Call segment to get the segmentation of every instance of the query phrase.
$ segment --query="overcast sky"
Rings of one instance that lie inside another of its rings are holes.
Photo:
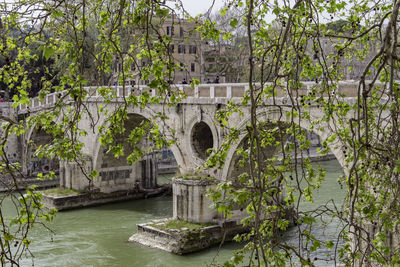
[[[193,16],[206,12],[213,2],[213,0],[181,0],[186,10]],[[214,6],[212,11],[215,12],[223,6],[224,0],[215,0]],[[10,3],[11,4],[15,2],[15,0],[0,0],[0,2]],[[171,5],[172,6],[173,5],[175,1],[173,0],[167,0],[167,3]]]
[[[185,9],[193,16],[195,16],[201,13],[205,13],[209,8],[213,2],[213,0],[181,0],[183,3]],[[226,1],[227,0],[215,0],[214,5],[211,13],[215,13],[223,6]],[[324,16],[325,12],[319,15],[322,22],[328,22],[332,20],[331,18],[330,20],[328,15]],[[267,16],[267,20],[271,21],[276,17],[271,14],[271,15]],[[175,0],[167,0],[167,2],[171,3],[175,2]],[[294,3],[294,1],[290,0],[288,1],[292,6]],[[282,3],[282,0],[278,0],[278,3]],[[337,17],[333,19],[336,20],[340,18]]]
[[[213,2],[213,0],[182,0],[185,9],[193,16],[195,16],[201,13],[205,13],[211,5]],[[212,11],[214,13],[223,6],[223,0],[215,0],[215,2]]]

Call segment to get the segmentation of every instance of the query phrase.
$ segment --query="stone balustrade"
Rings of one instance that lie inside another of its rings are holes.
[[[187,85],[171,85],[171,88],[184,92],[184,93],[191,102],[196,101],[193,99],[206,99],[223,100],[235,98],[239,98],[246,94],[249,87],[249,83],[228,83],[224,84],[200,84],[194,87]],[[36,111],[43,109],[52,107],[58,100],[63,99],[66,101],[73,101],[72,97],[65,91],[52,93],[45,96],[41,102],[38,97],[31,99],[30,105],[20,105],[18,111],[19,114]],[[140,85],[138,86],[110,86],[114,89],[115,95],[114,101],[119,101],[132,94],[139,95],[146,92],[151,96],[157,96],[157,90],[151,89],[145,85]],[[357,96],[358,82],[352,81],[340,81],[337,92],[351,98]],[[98,87],[85,87],[87,94],[87,101],[104,101],[103,97],[99,93]],[[298,91],[301,96],[305,94],[314,88],[322,85],[314,82],[302,82],[302,88]],[[287,95],[286,88],[282,85],[280,85],[275,87],[276,93],[276,97],[281,98]],[[271,86],[273,83],[265,83],[263,87]],[[255,83],[255,87],[260,87],[260,83]]]

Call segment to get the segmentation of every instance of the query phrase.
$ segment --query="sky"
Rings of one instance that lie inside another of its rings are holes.
[[[215,13],[225,4],[223,3],[227,0],[180,0],[183,4],[184,8],[189,12],[191,16],[195,16],[200,14],[204,14],[210,7],[213,3],[214,1],[214,5],[211,13]],[[166,4],[172,7],[174,6],[177,1],[178,0],[166,0]],[[6,3],[11,4],[15,3],[15,0],[0,0],[1,3]]]
[[[214,1],[214,5],[211,13],[216,13],[220,8],[224,6],[224,3],[228,0],[180,0],[183,2],[184,8],[191,14],[189,15],[195,16],[201,13],[204,14],[209,8],[212,4]],[[327,22],[332,20],[324,16],[324,14],[320,14],[320,18],[323,22]],[[174,2],[177,2],[174,0],[167,0],[167,4],[168,2],[173,5]],[[291,3],[291,6],[295,2],[291,0],[287,1],[287,2]],[[272,16],[268,19],[271,21],[273,20],[275,16]],[[282,0],[278,0],[278,3],[282,3]],[[335,20],[337,19],[339,18],[335,18]]]
[[[185,9],[193,16],[195,16],[201,13],[205,13],[213,3],[213,0],[181,0],[183,3]],[[224,2],[223,0],[215,0],[214,7],[213,5],[212,13],[214,13],[223,6]]]

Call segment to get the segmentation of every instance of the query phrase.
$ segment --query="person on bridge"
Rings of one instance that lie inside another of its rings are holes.
[[[218,84],[219,82],[219,76],[217,75],[214,81],[214,83]]]
[[[185,78],[184,78],[182,82],[182,84],[188,84]]]

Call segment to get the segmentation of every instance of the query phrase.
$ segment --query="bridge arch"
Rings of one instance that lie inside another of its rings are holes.
[[[165,139],[170,140],[174,137],[171,130],[164,126],[168,123],[157,117],[155,113],[149,109],[145,108],[139,110],[133,109],[128,111],[128,119],[125,120],[125,126],[126,130],[120,141],[124,146],[125,157],[121,158],[115,160],[114,155],[109,155],[105,154],[105,147],[101,146],[100,139],[101,134],[98,132],[96,133],[92,153],[93,169],[99,172],[112,168],[121,169],[123,164],[127,165],[126,157],[131,151],[127,150],[127,144],[124,140],[131,131],[145,121],[158,125],[161,132]],[[178,165],[178,170],[186,165],[186,163],[182,154],[179,144],[172,143],[170,148]],[[102,126],[109,127],[111,125],[109,121],[105,120]],[[95,180],[95,185],[97,186],[101,183]]]
[[[220,180],[226,180],[230,178],[230,175],[235,166],[236,152],[244,142],[245,138],[247,138],[247,133],[245,134],[241,134],[238,139],[231,147],[228,151],[225,163],[220,175]],[[282,108],[282,112],[280,109],[271,109],[263,110],[257,113],[258,119],[267,122],[277,122],[281,123],[286,124],[290,123],[290,117],[286,116],[286,112],[291,110],[288,108]],[[347,173],[348,169],[343,152],[343,145],[337,140],[334,142],[328,144],[329,148],[336,158],[342,167],[345,173]],[[321,141],[325,141],[333,133],[330,129],[326,124],[322,131],[318,128],[313,128],[313,132],[318,135],[321,139]],[[238,125],[237,129],[241,131],[245,129],[248,124],[251,120],[251,115],[247,115]],[[309,130],[311,125],[311,121],[317,118],[311,118],[308,120],[302,119],[297,125],[306,130]],[[286,140],[287,138],[290,136],[286,136]]]
[[[98,168],[100,161],[101,153],[100,133],[97,133],[95,137],[95,142],[92,153],[93,157],[93,164],[94,168]],[[141,116],[142,118],[151,122],[153,118],[157,117],[155,113],[145,108],[138,111],[129,111],[127,115]],[[177,144],[172,144],[170,148],[179,166],[185,166],[186,164],[180,148],[179,148]],[[172,132],[161,129],[162,132],[167,140],[173,139]],[[157,125],[164,125],[166,122],[158,118],[154,120]],[[109,127],[110,125],[110,121],[105,121],[102,126]]]

